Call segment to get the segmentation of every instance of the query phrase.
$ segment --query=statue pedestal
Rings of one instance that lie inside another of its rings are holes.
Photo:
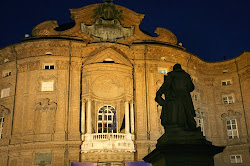
[[[143,158],[143,160],[150,163],[154,166],[214,166],[214,161],[213,159],[214,155],[219,153],[223,151],[224,147],[218,147],[211,144],[211,142],[207,141],[198,127],[196,131],[185,131],[181,128],[173,126],[166,128],[166,133],[159,138],[157,142],[156,149],[149,154]]]

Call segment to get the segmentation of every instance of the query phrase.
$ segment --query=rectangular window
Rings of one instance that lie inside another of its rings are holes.
[[[41,87],[42,85],[41,90],[42,91],[54,91],[54,81],[50,81],[46,82],[42,82]]]
[[[6,70],[2,72],[2,75],[3,79],[5,77],[11,76],[11,70]]]
[[[2,89],[1,92],[1,98],[8,97],[10,94],[10,88],[4,88],[6,89]]]
[[[231,119],[233,120],[228,120],[226,121],[227,129],[228,138],[231,139],[238,138],[238,134],[237,123],[236,119]]]
[[[55,65],[53,64],[44,64],[44,65],[43,69],[47,70],[51,70],[55,69]]]
[[[230,158],[230,162],[233,163],[242,163],[242,159],[241,155],[231,155]]]
[[[167,74],[167,69],[162,68],[158,68],[158,73],[161,74]]]
[[[2,139],[3,135],[3,129],[4,117],[0,117],[0,139]]]
[[[230,80],[222,80],[221,83],[222,87],[223,86],[231,85],[232,83],[232,81]]]
[[[224,96],[222,97],[223,101],[223,104],[230,104],[234,103],[234,100],[233,95],[227,95],[229,96]]]

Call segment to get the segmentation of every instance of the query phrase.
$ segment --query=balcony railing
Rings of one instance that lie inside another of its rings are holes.
[[[82,135],[82,146],[81,151],[84,153],[96,151],[127,151],[134,152],[134,135],[130,134],[116,133],[95,133],[91,134],[86,134]]]

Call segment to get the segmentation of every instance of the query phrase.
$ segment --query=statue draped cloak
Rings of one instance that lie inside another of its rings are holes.
[[[158,104],[162,106],[161,119],[161,123],[166,129],[166,126],[171,125],[176,125],[185,129],[190,129],[192,130],[196,128],[196,123],[194,119],[195,115],[195,112],[192,100],[190,93],[194,90],[194,85],[192,82],[190,75],[183,70],[181,69],[176,69],[175,71],[169,72],[167,76],[164,76],[164,82],[158,91],[157,91],[155,100]],[[165,97],[165,101],[162,97],[163,94]]]

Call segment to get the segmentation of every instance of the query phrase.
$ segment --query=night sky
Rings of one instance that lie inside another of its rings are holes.
[[[244,51],[250,51],[250,0],[153,0],[115,0],[112,2],[126,7],[138,13],[146,14],[140,28],[155,36],[154,31],[157,27],[163,27],[168,29],[176,35],[179,42],[183,43],[183,46],[190,52],[196,55],[206,61],[220,61],[224,59],[230,59],[239,55]],[[59,24],[71,22],[69,8],[78,8],[95,3],[102,3],[102,0],[43,0],[39,1],[35,0],[6,0],[1,2],[0,18],[1,22],[0,31],[0,49],[8,45],[20,42],[24,38],[25,34],[31,34],[32,29],[38,24],[44,21],[51,20],[57,20]]]

